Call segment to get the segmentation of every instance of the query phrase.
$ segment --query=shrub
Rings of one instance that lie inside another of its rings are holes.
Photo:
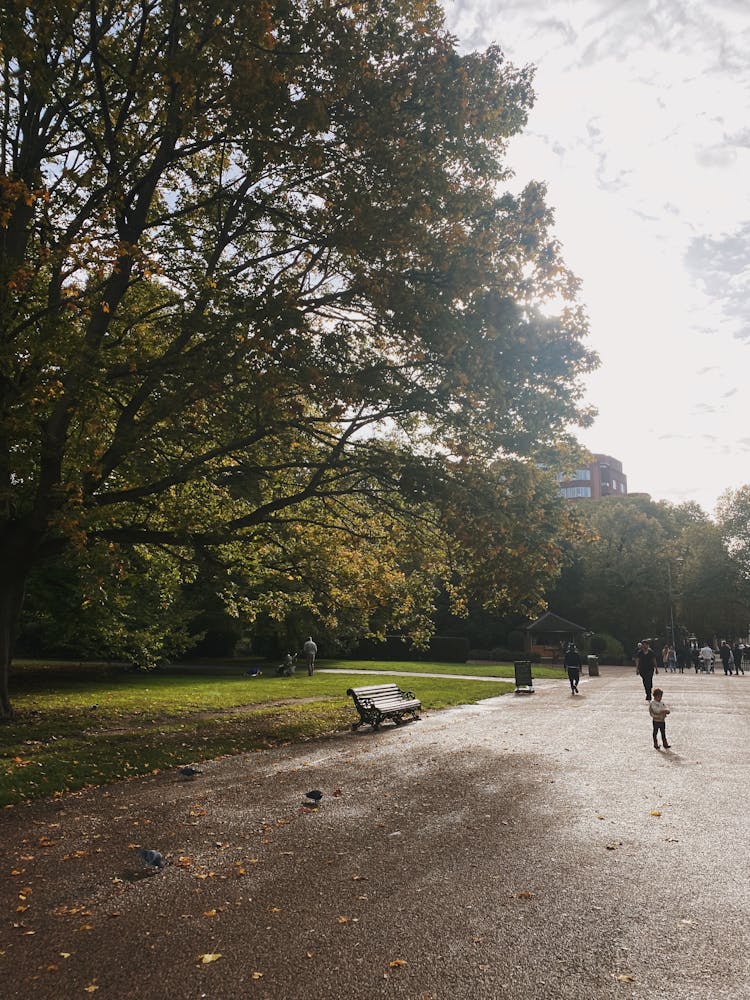
[[[516,652],[524,650],[525,638],[525,633],[517,628],[508,632],[507,644],[508,648]]]
[[[469,641],[466,637],[450,636],[434,636],[430,643],[428,658],[436,661],[447,662],[465,663],[469,657]]]
[[[607,641],[605,637],[601,635],[595,634],[589,638],[589,648],[592,654],[600,655],[606,652],[607,648]]]

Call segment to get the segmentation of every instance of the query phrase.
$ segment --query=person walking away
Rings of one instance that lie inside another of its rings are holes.
[[[674,647],[668,644],[664,646],[662,653],[662,661],[667,671],[673,673],[676,671],[677,663],[676,653]]]
[[[733,671],[733,658],[731,649],[726,641],[722,639],[719,650],[719,655],[721,659],[725,675],[731,676]]]
[[[712,648],[706,642],[700,650],[700,655],[702,670],[707,673],[713,672],[713,665],[714,653]]]
[[[659,688],[653,688],[653,698],[649,705],[649,713],[652,720],[653,744],[655,749],[659,749],[658,734],[661,733],[663,747],[669,750],[671,745],[667,742],[665,728],[666,716],[670,714],[670,711],[662,700],[663,696],[663,691]]]
[[[737,641],[735,643],[732,651],[735,669],[735,675],[744,674],[744,670],[742,665],[743,653],[743,649]]]
[[[640,650],[636,655],[636,672],[641,678],[645,692],[646,700],[650,702],[652,699],[652,686],[654,673],[658,673],[657,657],[655,651],[650,648],[649,640],[642,640]]]
[[[580,671],[582,664],[582,660],[578,652],[574,643],[569,643],[566,649],[564,660],[564,664],[568,675],[571,688],[571,695],[578,694],[578,685],[580,677]]]
[[[315,659],[317,652],[317,646],[310,635],[303,645],[303,652],[306,658],[307,671],[309,676],[313,676],[314,670]]]
[[[689,653],[682,645],[676,652],[677,666],[681,674],[684,673],[685,666],[689,664]]]

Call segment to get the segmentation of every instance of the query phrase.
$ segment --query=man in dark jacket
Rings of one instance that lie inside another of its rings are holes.
[[[567,646],[564,659],[564,664],[568,674],[571,688],[571,694],[578,694],[578,685],[580,677],[580,671],[582,664],[582,660],[576,648],[575,644],[571,642]]]
[[[731,649],[726,640],[722,640],[720,645],[719,652],[725,675],[731,676],[733,671],[733,658]]]
[[[649,640],[644,639],[640,644],[640,648],[636,655],[636,673],[640,675],[645,691],[646,700],[650,702],[653,682],[654,673],[658,673],[658,669],[656,653],[650,647]]]

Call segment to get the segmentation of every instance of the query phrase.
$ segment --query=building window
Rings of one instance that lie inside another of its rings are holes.
[[[591,487],[587,486],[584,487],[570,486],[561,488],[562,495],[566,498],[591,497]]]
[[[576,480],[590,481],[591,477],[591,473],[590,469],[577,469],[573,478]]]

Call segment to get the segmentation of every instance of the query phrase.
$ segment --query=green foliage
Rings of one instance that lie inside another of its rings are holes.
[[[511,650],[520,651],[524,649],[526,636],[524,632],[520,630],[511,630],[508,634],[507,640],[508,646]]]
[[[584,540],[572,544],[570,565],[563,570],[556,592],[550,596],[550,602],[561,615],[580,621],[607,636],[615,636],[629,652],[643,636],[669,640],[674,619],[676,640],[691,631],[703,637],[741,635],[746,627],[746,609],[750,591],[743,580],[742,562],[729,551],[732,519],[714,526],[693,503],[677,506],[637,497],[625,497],[577,506],[577,513],[587,534]],[[621,655],[608,641],[607,655]]]
[[[607,647],[607,639],[603,636],[595,634],[588,639],[588,647],[592,654],[600,655],[606,651]]]
[[[432,636],[429,653],[431,659],[441,662],[465,663],[468,657],[469,647],[469,640],[463,637],[447,636]]]
[[[22,655],[54,655],[90,659],[95,657],[128,662],[141,668],[148,668],[176,656],[191,645],[186,626],[195,612],[186,598],[185,584],[193,577],[193,569],[163,550],[140,546],[125,548],[113,544],[98,543],[81,548],[70,548],[55,559],[36,566],[30,576],[19,644]]]
[[[530,70],[510,67],[497,48],[461,56],[431,0],[346,6],[321,0],[298,4],[216,2],[182,5],[93,0],[86,8],[52,0],[9,1],[0,8],[2,116],[0,157],[0,558],[10,570],[0,584],[2,662],[6,671],[26,578],[38,561],[72,547],[109,546],[230,567],[220,593],[236,618],[292,619],[292,632],[313,621],[341,638],[398,625],[424,645],[439,573],[454,588],[457,608],[475,591],[494,607],[536,608],[560,558],[555,536],[566,520],[533,461],[585,419],[579,377],[596,362],[583,343],[587,323],[576,303],[577,284],[561,260],[543,187],[533,182],[515,195],[506,191],[505,145],[524,125],[533,99]],[[146,663],[159,655],[165,632],[145,614],[132,617],[131,655]],[[124,620],[137,597],[118,590],[107,603]],[[312,551],[304,563],[292,533],[297,525]],[[398,559],[387,553],[386,538],[399,534]],[[556,317],[542,307],[554,299],[565,304]],[[116,623],[112,646],[125,642]]]
[[[606,663],[616,664],[625,662],[626,658],[626,654],[622,642],[610,635],[605,633],[591,636],[587,642],[587,647],[591,653],[597,655]]]

